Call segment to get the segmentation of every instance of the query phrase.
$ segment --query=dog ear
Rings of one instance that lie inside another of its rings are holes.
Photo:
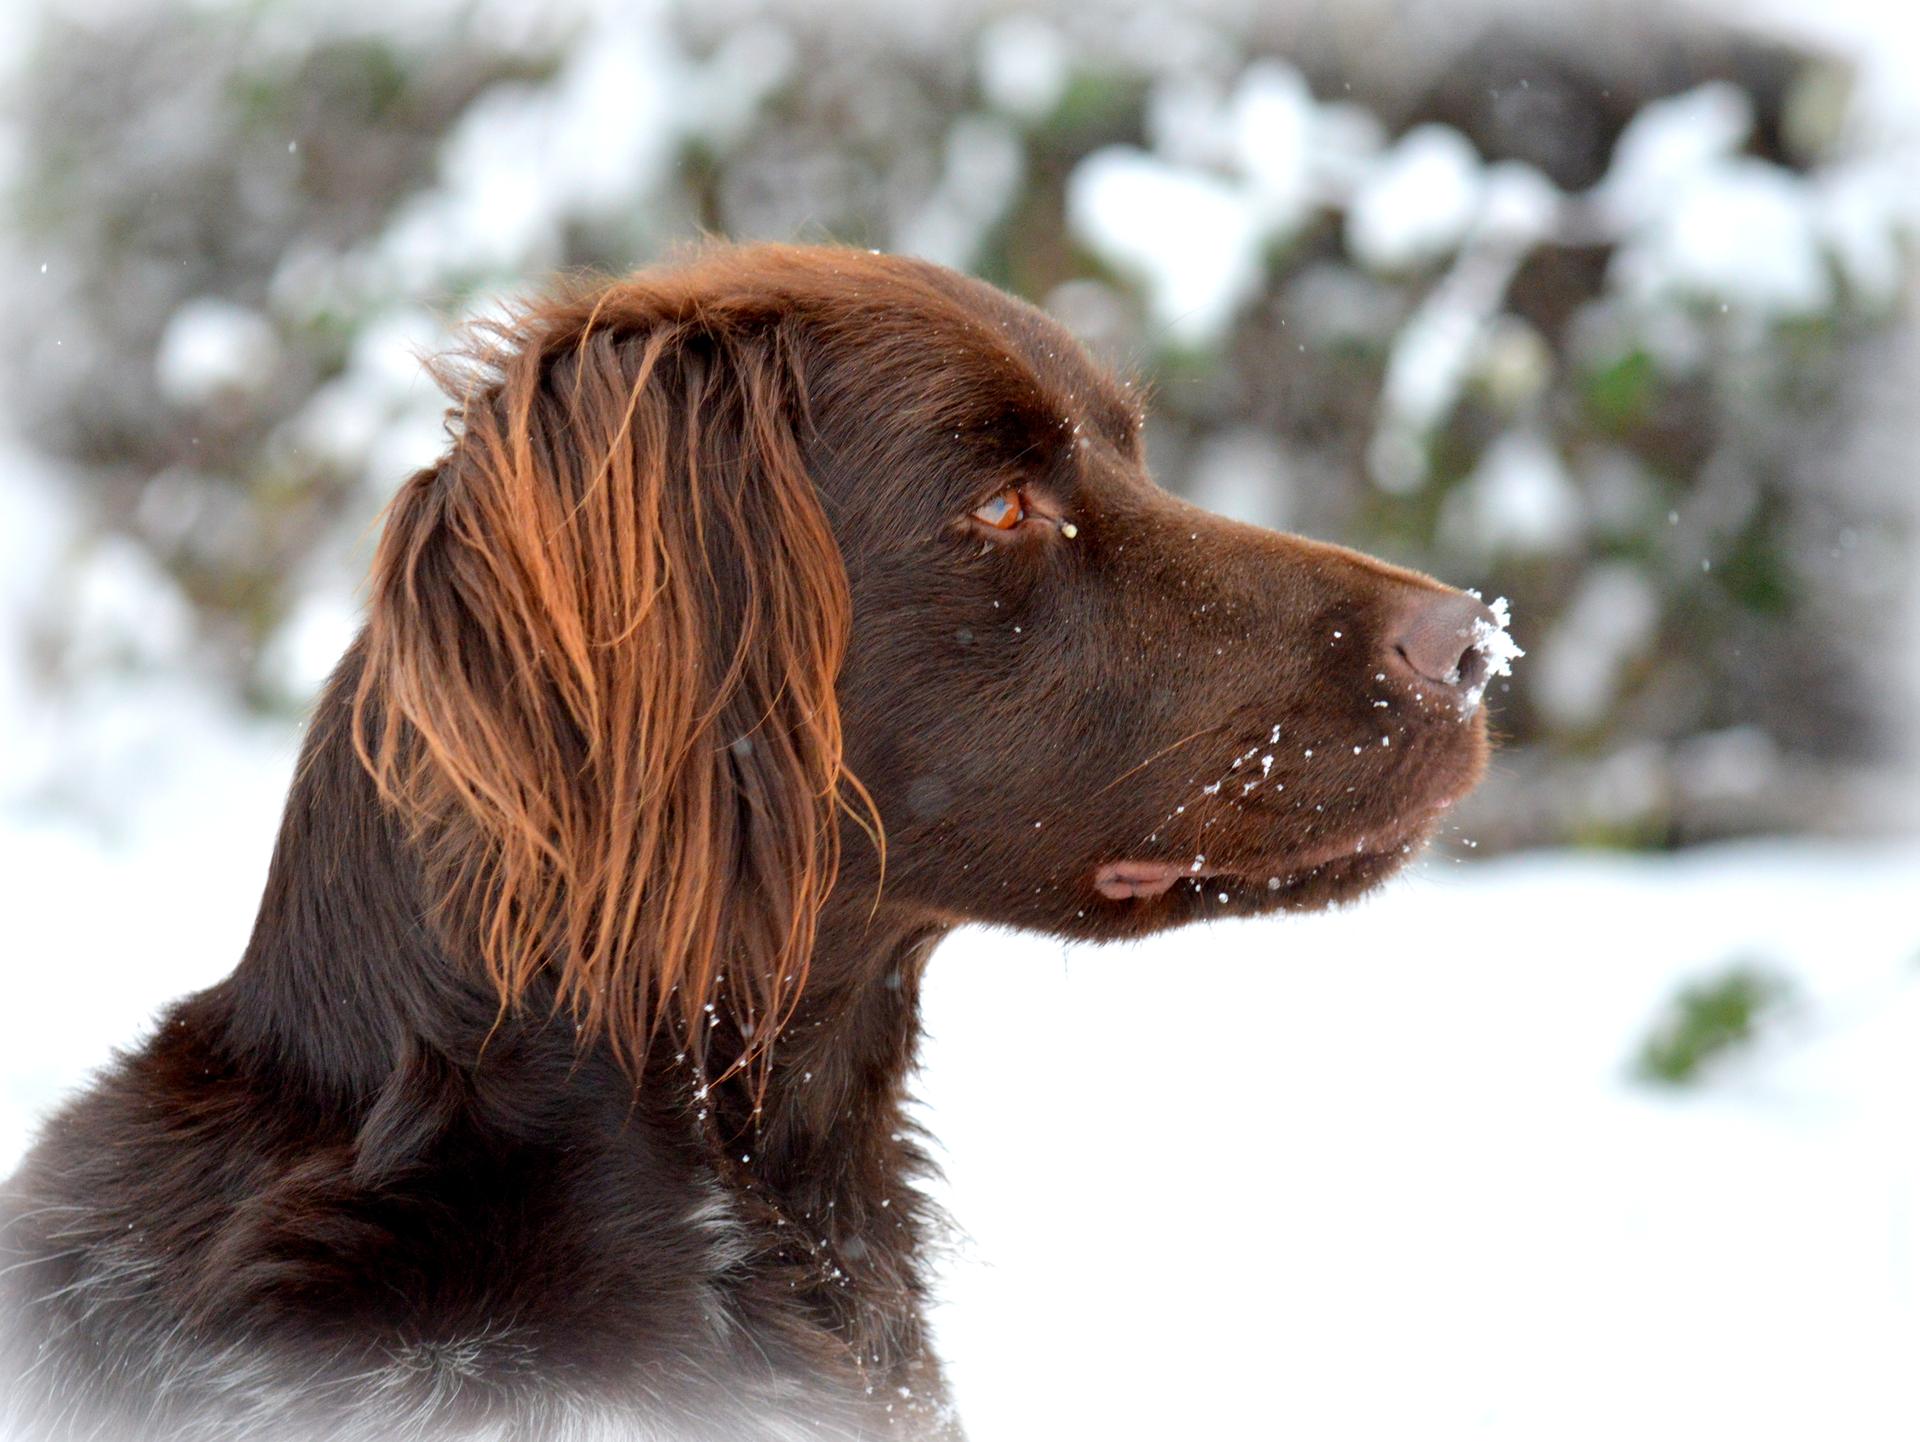
[[[462,403],[446,460],[409,480],[391,507],[375,561],[364,665],[355,703],[355,743],[384,800],[409,823],[449,946],[480,958],[505,1011],[541,994],[610,1046],[635,1077],[661,1029],[698,1065],[733,1069],[763,1058],[803,986],[819,913],[837,871],[839,809],[848,809],[878,839],[870,801],[844,766],[835,687],[851,627],[847,577],[799,442],[806,401],[796,342],[775,316],[732,318],[711,311],[672,313],[632,285],[493,325],[444,382]],[[709,1034],[725,1037],[735,1055],[708,1060]]]

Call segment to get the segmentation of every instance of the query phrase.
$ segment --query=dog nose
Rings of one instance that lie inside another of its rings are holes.
[[[1478,599],[1458,591],[1417,592],[1403,608],[1389,643],[1391,657],[1424,681],[1468,692],[1485,679],[1489,660],[1477,643],[1485,627],[1499,628],[1495,614]]]

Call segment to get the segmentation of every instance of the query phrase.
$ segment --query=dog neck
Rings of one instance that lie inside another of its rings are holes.
[[[883,1197],[899,1201],[896,1188],[923,1166],[905,1111],[920,1029],[919,998],[925,962],[947,929],[909,910],[872,906],[871,893],[855,897],[855,887],[840,886],[826,908],[809,973],[809,982],[794,1016],[776,1042],[764,1095],[757,1097],[744,1077],[720,1091],[718,1113],[724,1136],[754,1159],[747,1164],[751,1177],[813,1218],[831,1208],[850,1226]]]
[[[467,1100],[451,1112],[480,1127],[514,1125],[537,1113],[544,1127],[567,1129],[569,1119],[631,1116],[699,1148],[767,1249],[784,1258],[796,1293],[812,1298],[823,1324],[888,1375],[932,1365],[920,1340],[919,1310],[925,1291],[914,1259],[937,1222],[913,1183],[930,1170],[907,1111],[924,963],[947,927],[909,908],[875,900],[874,882],[856,855],[823,910],[805,992],[775,1044],[763,1089],[742,1073],[703,1085],[699,1074],[657,1046],[636,1091],[601,1045],[581,1042],[563,1015],[549,1018],[539,997],[505,1022],[486,979],[448,953],[431,926],[418,865],[398,828],[382,811],[351,743],[348,685],[339,677],[317,711],[293,786],[252,941],[242,964],[220,995],[228,1051],[270,1074],[289,1095],[310,1097],[351,1129],[397,1108],[418,1115],[403,1141],[426,1148],[436,1119],[422,1111],[416,1078],[423,1063]],[[511,1115],[492,1120],[482,1096],[512,1098]]]
[[[872,1382],[929,1403],[946,1395],[921,1315],[929,1291],[921,1260],[944,1221],[915,1184],[933,1171],[908,1113],[908,1090],[920,1033],[919,996],[925,962],[948,928],[902,910],[872,906],[872,891],[841,885],[828,905],[800,1006],[776,1043],[766,1089],[758,1096],[741,1076],[714,1089],[713,1156],[742,1210],[758,1221],[789,1269],[793,1296],[808,1305]]]

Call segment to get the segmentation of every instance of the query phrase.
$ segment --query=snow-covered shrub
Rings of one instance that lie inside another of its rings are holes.
[[[1860,130],[1835,63],[1647,14],[1638,25],[1429,29],[1414,12],[1320,27],[1309,10],[1210,10],[1168,3],[853,9],[754,2],[352,4],[325,7],[185,7],[47,22],[16,88],[15,354],[0,360],[27,433],[78,490],[82,532],[110,533],[150,554],[194,619],[197,655],[254,704],[299,705],[349,626],[368,516],[407,471],[439,450],[441,402],[416,365],[461,318],[564,267],[628,268],[697,235],[823,238],[901,249],[971,269],[1049,306],[1102,352],[1158,381],[1150,453],[1161,480],[1250,518],[1331,536],[1511,598],[1530,663],[1496,704],[1511,749],[1474,829],[1488,843],[1559,837],[1651,841],[1847,817],[1845,787],[1888,759],[1899,684],[1878,664],[1909,549],[1911,449],[1889,439],[1917,367],[1906,307],[1918,211],[1909,154]],[[56,676],[104,655],[160,667],[150,647],[59,637],[42,647]]]

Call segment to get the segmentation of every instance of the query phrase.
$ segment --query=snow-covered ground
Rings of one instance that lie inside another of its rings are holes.
[[[938,1331],[977,1442],[1067,1438],[1743,1438],[1920,1436],[1920,1223],[1920,912],[1920,844],[1861,846],[1778,842],[1643,859],[1559,854],[1462,865],[1441,854],[1364,905],[1331,916],[1215,925],[1124,948],[1091,949],[978,930],[951,939],[931,969],[923,1099],[949,1171],[942,1194],[967,1236],[948,1266]],[[0,828],[0,874],[9,878],[9,1006],[0,1012],[0,1171],[9,1169],[37,1113],[139,1030],[162,1001],[224,975],[244,944],[295,742],[284,730],[222,728],[184,708],[161,716],[143,785],[113,827],[17,811]],[[1788,973],[1803,996],[1792,1023],[1689,1093],[1652,1092],[1627,1074],[1635,1047],[1678,983],[1743,959]]]
[[[1920,1152],[1920,848],[1767,843],[1647,860],[1557,854],[1464,866],[1437,861],[1355,910],[1316,918],[1222,924],[1128,949],[1091,950],[984,932],[955,938],[932,967],[925,1101],[947,1153],[948,1199],[972,1240],[951,1270],[939,1325],[964,1412],[977,1438],[1609,1439],[1910,1439],[1920,1435],[1920,1222],[1915,1213]],[[1628,1076],[1634,1048],[1675,984],[1741,957],[1783,967],[1806,992],[1795,1023],[1691,1093],[1656,1093]]]

